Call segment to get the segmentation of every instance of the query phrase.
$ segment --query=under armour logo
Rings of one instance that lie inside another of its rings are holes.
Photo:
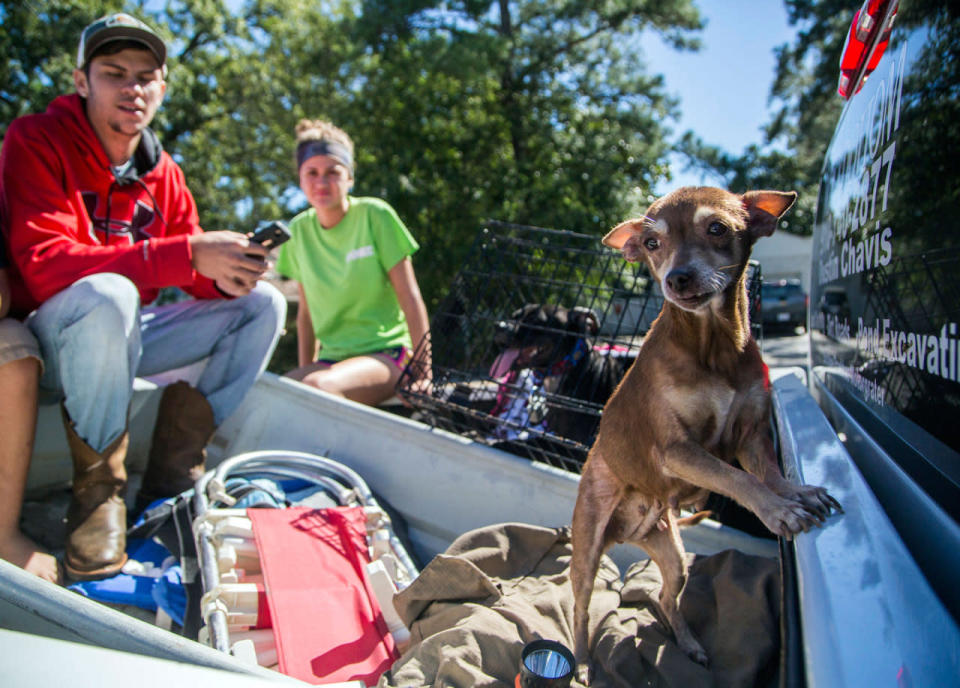
[[[150,239],[154,236],[146,230],[153,222],[156,217],[154,209],[139,200],[135,200],[131,209],[128,200],[118,197],[113,197],[115,202],[111,207],[109,223],[107,221],[105,208],[101,209],[99,195],[95,192],[82,192],[82,197],[91,221],[91,236],[100,243],[106,243],[110,241],[107,237],[119,236],[132,244],[142,240]]]

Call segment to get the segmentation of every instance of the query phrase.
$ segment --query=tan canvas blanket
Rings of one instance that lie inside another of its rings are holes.
[[[571,550],[568,530],[508,523],[466,533],[430,563],[412,585],[395,597],[395,606],[411,631],[412,645],[380,681],[378,686],[449,686],[454,687],[513,686],[523,645],[538,638],[556,640],[572,648],[572,595],[567,574]],[[622,581],[613,561],[604,556],[591,603],[595,687],[620,686],[775,686],[778,678],[779,623],[779,576],[777,560],[746,555],[732,550],[711,556],[694,558],[680,608],[710,656],[710,670],[691,661],[680,651],[652,603],[660,588],[658,567],[646,561],[632,565]]]

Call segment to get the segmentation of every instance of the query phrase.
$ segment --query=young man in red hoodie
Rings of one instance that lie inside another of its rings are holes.
[[[39,341],[44,360],[41,387],[61,393],[63,416],[74,465],[73,497],[67,516],[66,571],[75,579],[111,576],[125,563],[127,414],[135,376],[148,376],[206,361],[195,387],[181,380],[163,390],[147,468],[137,499],[139,507],[189,488],[204,469],[204,448],[216,427],[236,408],[268,362],[284,322],[286,303],[277,290],[260,280],[266,268],[266,250],[235,231],[202,231],[182,170],[163,149],[149,126],[166,92],[166,45],[150,27],[127,14],[112,14],[89,25],[82,33],[74,76],[76,93],[56,98],[45,113],[17,118],[8,128],[0,154],[0,219],[10,250],[13,311],[23,317]],[[195,298],[171,305],[148,307],[162,287],[180,287]]]

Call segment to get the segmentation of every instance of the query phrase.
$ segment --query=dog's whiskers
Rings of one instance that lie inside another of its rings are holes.
[[[727,281],[724,277],[723,273],[714,273],[708,281],[708,285],[712,291],[718,292],[723,290],[726,285]]]

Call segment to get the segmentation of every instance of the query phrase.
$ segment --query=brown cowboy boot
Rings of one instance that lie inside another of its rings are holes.
[[[82,580],[109,577],[118,572],[126,561],[126,509],[123,497],[127,478],[124,462],[128,445],[128,432],[124,432],[102,452],[95,451],[75,432],[73,423],[65,409],[61,406],[66,434],[73,461],[73,478],[72,497],[67,514],[67,538],[64,567],[72,578]]]
[[[165,387],[161,398],[147,466],[136,500],[136,507],[138,512],[155,500],[174,496],[194,486],[205,470],[206,446],[215,431],[213,410],[203,394],[185,382],[180,381]]]

